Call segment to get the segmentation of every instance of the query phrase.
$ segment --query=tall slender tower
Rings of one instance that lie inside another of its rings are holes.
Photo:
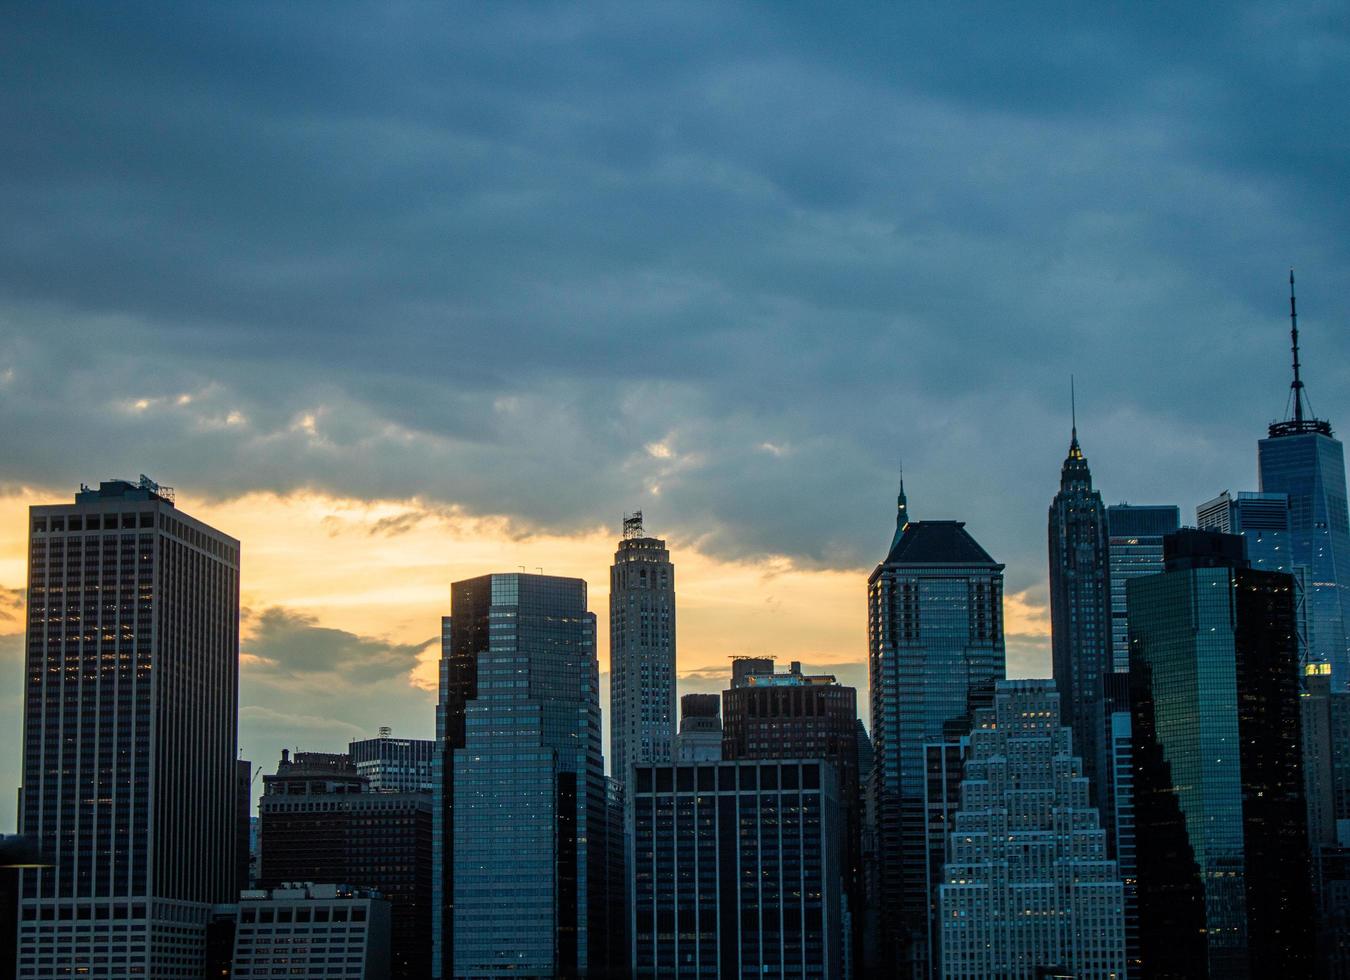
[[[24,873],[20,934],[20,977],[201,977],[211,905],[236,899],[239,542],[176,509],[171,490],[142,477],[138,484],[118,479],[80,490],[74,503],[31,507],[24,764],[19,830],[36,839],[54,867]]]
[[[627,783],[629,769],[635,765],[671,762],[676,719],[676,639],[675,572],[665,541],[645,535],[640,511],[624,520],[623,534],[611,570],[610,611],[611,660],[611,773],[620,783]]]
[[[994,681],[1005,677],[1002,597],[1004,565],[995,562],[958,521],[910,521],[903,483],[897,501],[897,527],[889,552],[868,580],[869,675],[874,756],[869,791],[876,855],[882,969],[889,975],[922,976],[931,970],[938,884],[941,872],[941,848],[932,850],[925,797],[929,784],[928,745],[961,739],[969,730],[974,710],[992,702]]]
[[[1075,411],[1068,454],[1062,466],[1060,488],[1049,508],[1048,529],[1053,672],[1061,703],[1061,716],[1071,726],[1089,784],[1090,798],[1100,807],[1108,841],[1113,840],[1106,680],[1112,668],[1111,607],[1107,515],[1099,491],[1093,489],[1090,469],[1077,439]]]
[[[1347,512],[1345,468],[1342,443],[1333,437],[1330,422],[1314,417],[1307,400],[1301,375],[1293,271],[1290,275],[1291,344],[1293,359],[1293,378],[1290,390],[1291,418],[1270,424],[1267,437],[1258,443],[1260,491],[1289,495],[1289,544],[1293,565],[1307,568],[1304,619],[1307,660],[1331,664],[1333,690],[1350,690],[1350,639],[1346,633],[1350,622],[1350,516]]]

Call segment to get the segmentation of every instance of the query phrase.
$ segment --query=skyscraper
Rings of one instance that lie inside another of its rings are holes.
[[[1116,864],[1108,858],[1105,830],[1101,829],[1079,758],[1073,754],[1071,729],[1060,725],[1060,699],[1052,682],[1041,680],[999,681],[992,708],[977,710],[970,745],[940,901],[942,977],[957,980],[998,978],[1034,980],[1042,968],[1058,966],[1081,980],[1124,980],[1125,968],[1123,889]]]
[[[1003,568],[966,531],[963,522],[909,520],[903,484],[898,499],[897,526],[888,555],[869,577],[869,671],[874,761],[870,784],[875,823],[883,969],[908,973],[928,971],[932,957],[928,938],[937,895],[925,833],[926,745],[959,738],[968,731],[974,709],[990,702],[994,682],[1006,674],[1002,619]]]
[[[1111,841],[1113,814],[1106,676],[1112,669],[1110,586],[1107,515],[1099,492],[1093,489],[1089,468],[1078,442],[1075,419],[1068,454],[1062,466],[1060,488],[1049,509],[1049,572],[1053,674],[1061,701],[1061,716],[1070,725],[1089,785],[1090,798],[1099,806]]]
[[[1128,591],[1131,655],[1130,678],[1134,744],[1140,927],[1144,977],[1274,977],[1311,975],[1314,928],[1300,733],[1299,672],[1293,579],[1286,574],[1251,569],[1239,537],[1192,529],[1168,536],[1165,572],[1131,580]]]
[[[1113,671],[1124,674],[1129,671],[1129,651],[1126,592],[1128,580],[1163,571],[1163,541],[1165,535],[1177,531],[1180,525],[1180,509],[1174,505],[1141,505],[1117,504],[1107,507],[1108,545],[1110,567],[1112,655]]]
[[[376,738],[350,741],[348,753],[358,773],[365,777],[370,792],[431,792],[434,787],[433,766],[437,744],[434,740],[395,738],[390,728],[383,727]]]
[[[676,639],[675,572],[665,541],[644,535],[641,511],[624,520],[623,534],[611,570],[610,608],[611,668],[611,764],[613,776],[623,783],[632,765],[670,761],[676,724],[675,683]]]
[[[1301,380],[1293,272],[1290,276],[1291,343],[1293,355],[1293,377],[1290,396],[1293,417],[1269,425],[1268,437],[1257,444],[1261,492],[1287,494],[1289,503],[1289,545],[1293,565],[1306,567],[1304,619],[1308,660],[1331,663],[1333,689],[1340,691],[1350,689],[1350,643],[1346,634],[1350,621],[1350,517],[1347,513],[1345,468],[1342,443],[1333,437],[1330,422],[1312,416]]]
[[[115,480],[79,490],[74,503],[31,507],[21,832],[35,839],[55,867],[24,873],[19,968],[23,977],[200,977],[204,967],[205,937],[211,906],[235,898],[237,810],[236,732],[238,688],[239,542],[176,509],[172,492],[144,477],[137,483]]]
[[[609,968],[607,827],[609,822],[601,745],[594,615],[587,610],[584,580],[512,573],[483,576],[452,585],[451,657],[473,663],[473,694],[462,701],[464,744],[453,753],[453,967],[455,975],[528,977],[602,975]]]
[[[674,762],[701,762],[720,761],[722,757],[723,728],[720,715],[721,697],[716,694],[690,693],[680,697],[681,711],[680,729],[674,744]]]

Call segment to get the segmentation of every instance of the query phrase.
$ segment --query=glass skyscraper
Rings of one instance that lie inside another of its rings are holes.
[[[453,912],[453,972],[458,976],[565,977],[605,974],[611,953],[607,928],[609,820],[601,745],[594,615],[587,610],[586,583],[579,579],[511,573],[490,575],[453,584],[449,658],[472,665],[471,683],[464,686],[465,698],[445,697],[462,717],[463,745],[453,750],[452,882]],[[446,712],[446,730],[459,725]]]
[[[1134,744],[1140,930],[1144,977],[1262,978],[1311,975],[1314,926],[1301,747],[1299,669],[1292,576],[1251,569],[1237,536],[1192,530],[1168,536],[1165,572],[1132,580],[1128,588],[1131,659],[1130,680]]]
[[[967,532],[963,523],[954,521],[910,521],[903,486],[898,499],[897,527],[888,556],[868,577],[869,671],[874,759],[869,790],[875,828],[882,970],[924,975],[931,969],[933,957],[929,937],[937,894],[930,867],[925,806],[927,744],[958,739],[968,731],[974,708],[990,703],[994,681],[1005,676],[1005,653],[1002,622],[1003,568]]]
[[[202,976],[211,906],[237,899],[235,851],[238,825],[236,752],[239,644],[239,542],[176,509],[171,490],[142,477],[138,484],[115,480],[79,490],[74,503],[31,507],[21,833],[33,837],[55,866],[24,873],[19,932],[20,977],[182,978]]]
[[[1258,443],[1260,488],[1262,492],[1287,494],[1289,505],[1289,544],[1293,564],[1305,568],[1305,617],[1307,660],[1332,664],[1332,688],[1339,691],[1350,689],[1350,565],[1350,519],[1347,515],[1345,466],[1341,441],[1334,438],[1329,421],[1313,417],[1307,405],[1300,373],[1297,321],[1293,295],[1293,275],[1291,270],[1291,334],[1293,355],[1292,418],[1270,424],[1267,437]]]
[[[1075,424],[1068,453],[1062,467],[1060,489],[1050,506],[1048,519],[1049,571],[1053,674],[1061,701],[1061,715],[1074,731],[1074,743],[1081,756],[1091,798],[1099,805],[1110,837],[1113,813],[1108,743],[1109,732],[1106,675],[1113,669],[1107,515],[1099,492],[1093,489],[1089,467],[1078,442]]]
[[[1107,507],[1108,546],[1110,567],[1112,656],[1113,671],[1126,674],[1129,669],[1129,651],[1126,594],[1127,583],[1132,578],[1159,573],[1163,570],[1163,537],[1178,530],[1180,525],[1180,510],[1176,505],[1140,505],[1118,504]]]
[[[612,776],[625,783],[630,766],[671,761],[676,720],[675,648],[676,638],[675,573],[665,541],[644,535],[641,511],[624,520],[624,530],[611,571],[610,606],[610,637],[611,683],[610,706]]]

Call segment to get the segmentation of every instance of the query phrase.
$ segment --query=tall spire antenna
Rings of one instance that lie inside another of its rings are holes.
[[[1077,445],[1076,420],[1076,401],[1075,382],[1074,375],[1071,373],[1071,419],[1072,427],[1071,436],[1073,445]]]
[[[1300,376],[1299,348],[1295,291],[1295,280],[1294,271],[1291,266],[1289,279],[1290,285],[1291,341],[1293,360],[1293,379],[1291,387],[1294,405],[1294,421],[1300,424],[1303,420],[1303,383]]]

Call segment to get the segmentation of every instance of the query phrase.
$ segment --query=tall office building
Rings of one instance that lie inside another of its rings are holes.
[[[1135,765],[1135,817],[1141,830],[1137,840],[1142,977],[1266,977],[1311,975],[1314,932],[1300,731],[1299,674],[1293,579],[1287,574],[1254,570],[1244,558],[1241,538],[1192,529],[1167,536],[1165,572],[1131,580],[1128,591],[1131,655],[1130,675]]]
[[[1261,493],[1242,491],[1235,498],[1227,491],[1196,507],[1196,526],[1201,529],[1242,536],[1246,541],[1247,557],[1254,569],[1295,573],[1290,544],[1290,511],[1288,494],[1282,493]]]
[[[261,857],[259,883],[262,888],[280,888],[291,882],[328,881],[375,889],[390,903],[391,919],[388,953],[382,965],[394,979],[423,980],[431,973],[432,798],[428,793],[370,792],[367,779],[346,754],[283,752],[275,774],[263,775],[264,791],[259,803]]]
[[[823,760],[782,760],[770,762],[738,761],[636,767],[631,799],[634,859],[630,873],[632,904],[631,972],[638,978],[812,977],[833,980],[844,976],[845,938],[839,887],[844,846],[835,769]]]
[[[645,535],[640,511],[624,520],[623,534],[611,568],[610,607],[610,642],[611,678],[610,710],[612,775],[622,783],[632,765],[671,761],[676,722],[676,629],[675,572],[665,541]]]
[[[472,695],[461,702],[464,744],[453,753],[452,885],[453,891],[453,973],[460,976],[562,977],[604,974],[610,968],[607,907],[610,860],[605,829],[611,820],[602,760],[594,615],[587,610],[585,581],[577,579],[511,573],[484,576],[452,585],[450,657],[472,662]]]
[[[1126,593],[1128,580],[1142,576],[1156,574],[1163,570],[1163,543],[1165,535],[1175,532],[1180,528],[1180,511],[1176,505],[1140,505],[1118,504],[1107,507],[1108,549],[1110,566],[1112,655],[1113,670],[1118,673],[1129,673],[1129,649]]]
[[[1045,968],[1055,967],[1080,980],[1121,980],[1125,977],[1124,894],[1116,863],[1108,858],[1106,836],[1090,798],[1080,759],[1073,754],[1071,729],[1060,725],[1060,700],[1053,683],[1042,680],[999,681],[993,707],[977,711],[952,836],[952,853],[941,889],[941,975],[952,980],[981,980],[992,977],[1035,980]]]
[[[1079,445],[1075,420],[1068,454],[1062,466],[1060,489],[1050,506],[1048,523],[1050,596],[1053,674],[1061,701],[1061,715],[1074,731],[1074,745],[1080,753],[1092,800],[1099,806],[1111,841],[1114,818],[1109,742],[1109,715],[1106,676],[1113,668],[1107,515],[1099,491],[1094,490],[1088,465]]]
[[[211,906],[235,898],[237,807],[236,733],[238,688],[239,542],[176,509],[171,490],[142,477],[139,483],[115,480],[80,490],[72,504],[31,507],[21,833],[33,838],[55,866],[24,873],[19,942],[19,977],[201,977]]]
[[[1003,568],[971,536],[960,521],[910,521],[903,486],[898,497],[897,527],[888,556],[869,576],[869,671],[874,762],[869,789],[874,815],[882,968],[889,972],[925,974],[932,960],[929,938],[937,895],[925,832],[926,745],[958,739],[968,732],[973,711],[991,699],[993,682],[1006,674],[1002,619]]]
[[[434,788],[433,768],[437,743],[428,739],[394,738],[390,728],[383,727],[376,738],[350,741],[348,753],[358,773],[366,778],[369,792],[432,792]]]
[[[804,675],[799,662],[793,661],[786,672],[745,672],[740,683],[723,692],[724,716],[722,758],[727,760],[822,759],[835,766],[845,837],[845,910],[849,919],[850,949],[858,954],[862,952],[865,896],[863,875],[862,828],[863,806],[859,773],[856,689],[839,684],[833,674]]]
[[[1261,492],[1287,494],[1289,503],[1289,542],[1292,564],[1307,569],[1304,596],[1307,660],[1332,664],[1332,687],[1338,691],[1350,689],[1350,535],[1350,517],[1347,513],[1345,466],[1341,442],[1333,437],[1330,422],[1311,416],[1300,373],[1298,332],[1291,270],[1291,337],[1293,357],[1293,378],[1291,389],[1292,418],[1270,424],[1267,437],[1257,444]]]

